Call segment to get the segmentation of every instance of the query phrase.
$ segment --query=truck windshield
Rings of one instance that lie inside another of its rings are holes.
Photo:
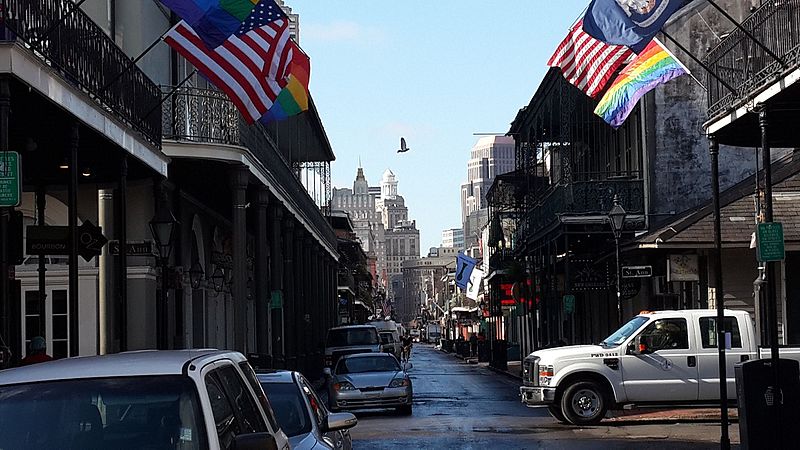
[[[599,344],[606,347],[611,347],[620,345],[631,336],[645,323],[649,320],[647,317],[637,316],[632,319]]]
[[[329,331],[327,341],[327,347],[341,347],[361,345],[375,345],[379,344],[379,340],[377,332],[375,328],[353,328],[349,329],[333,329]]]
[[[105,448],[172,449],[188,450],[208,448],[199,399],[193,383],[188,377],[164,375],[70,380],[0,386],[0,449],[44,449],[67,448],[97,449]]]

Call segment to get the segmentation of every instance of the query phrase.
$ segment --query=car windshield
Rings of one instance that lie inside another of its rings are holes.
[[[608,347],[616,346],[620,345],[631,336],[645,323],[649,320],[647,317],[637,316],[632,319],[603,341],[602,341],[600,345]]]
[[[386,344],[393,343],[394,341],[393,336],[390,332],[386,332],[384,333],[380,333],[380,335],[381,343]]]
[[[0,448],[22,450],[68,448],[94,449],[109,448],[117,450],[140,449],[208,449],[198,397],[191,379],[178,375],[73,380],[0,386]]]
[[[278,383],[262,382],[261,384],[268,397],[270,403],[275,411],[280,427],[288,437],[292,437],[311,432],[312,427],[311,420],[300,390],[294,383]]]
[[[327,347],[342,347],[360,345],[375,345],[380,343],[376,329],[372,328],[353,328],[351,329],[334,329],[329,331],[327,341]]]
[[[348,358],[339,361],[336,370],[336,374],[348,374],[374,372],[395,372],[400,371],[400,367],[396,359],[390,356],[372,356],[368,357]]]

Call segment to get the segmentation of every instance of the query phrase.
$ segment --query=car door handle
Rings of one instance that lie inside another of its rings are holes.
[[[687,359],[687,363],[688,367],[696,367],[697,363],[697,361],[696,356],[688,356]]]

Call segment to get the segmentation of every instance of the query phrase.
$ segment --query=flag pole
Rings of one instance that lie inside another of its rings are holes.
[[[758,46],[763,49],[766,53],[782,65],[783,69],[788,67],[787,63],[773,52],[764,44],[760,41],[749,31],[745,28],[713,0],[708,0],[709,3],[727,19],[734,24],[735,27],[741,31]]]
[[[707,89],[700,80],[695,77],[691,70],[682,63],[679,58],[676,57],[661,41],[656,38],[652,39],[674,60],[680,65],[683,69],[703,90],[707,92]]]
[[[102,90],[106,90],[116,82],[126,73],[131,69],[150,51],[161,41],[169,30],[163,33],[145,49],[135,58],[130,61],[124,68],[107,83],[102,87]]]
[[[663,30],[661,32],[666,38],[677,46],[682,52],[686,54],[710,75],[726,88],[733,93],[737,95],[737,91],[728,83],[724,80],[717,74],[708,67],[708,65],[703,62],[693,54],[669,34]]]
[[[179,89],[196,73],[197,73],[197,69],[194,69],[179,83],[167,94],[163,96],[159,102],[152,108],[140,119],[139,123],[141,123],[163,104],[166,100],[166,99],[175,94],[175,92]]]

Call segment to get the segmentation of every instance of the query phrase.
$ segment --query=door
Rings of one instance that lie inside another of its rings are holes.
[[[717,337],[716,316],[698,317],[699,342],[698,359],[699,395],[700,400],[719,400],[719,362],[717,345]],[[735,364],[751,357],[751,353],[743,348],[741,330],[748,329],[744,323],[740,324],[737,317],[725,316],[725,330],[731,333],[731,348],[726,351],[726,366],[727,394],[729,399],[736,399],[736,388],[734,368]],[[745,320],[744,316],[738,319]]]
[[[47,286],[45,291],[46,295],[45,304],[45,324],[44,335],[47,345],[47,354],[57,359],[69,356],[69,319],[68,286]],[[31,287],[22,291],[22,319],[20,331],[26,355],[31,339],[41,333],[39,329],[39,288]]]
[[[694,342],[694,335],[688,333],[686,318],[666,318],[654,320],[637,336],[647,337],[652,343],[652,353],[640,355],[633,354],[635,338],[626,350],[626,354],[621,358],[621,367],[624,387],[629,401],[640,402],[695,401],[698,397],[698,375],[697,360],[694,350],[697,346]]]

